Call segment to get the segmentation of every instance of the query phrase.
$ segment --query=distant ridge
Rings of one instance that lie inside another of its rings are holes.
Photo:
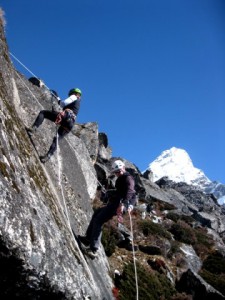
[[[171,180],[175,182],[184,182],[190,185],[196,186],[200,189],[207,193],[212,193],[217,198],[219,205],[225,204],[225,185],[222,184],[216,181],[212,181],[205,175],[203,171],[195,167],[194,166],[190,157],[187,152],[183,149],[172,147],[171,149],[163,151],[153,162],[149,164],[148,171],[151,171],[152,175],[152,179],[154,182],[165,176]]]

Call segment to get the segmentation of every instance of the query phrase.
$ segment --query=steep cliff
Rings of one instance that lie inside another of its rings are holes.
[[[75,234],[84,234],[92,213],[92,203],[97,186],[96,172],[87,146],[82,139],[71,133],[60,146],[59,153],[44,165],[40,163],[38,156],[26,133],[25,126],[31,125],[40,109],[52,109],[52,97],[47,89],[35,86],[14,69],[10,59],[2,22],[0,26],[0,240],[0,253],[1,269],[0,273],[1,287],[0,295],[3,300],[10,296],[25,299],[37,299],[54,296],[54,299],[111,299],[112,282],[109,275],[108,261],[102,251],[97,263],[92,261],[83,256],[78,246],[75,238]],[[39,154],[43,154],[48,149],[55,131],[54,123],[46,123],[33,139]],[[90,124],[93,148],[97,156],[98,146],[98,132],[96,124]]]

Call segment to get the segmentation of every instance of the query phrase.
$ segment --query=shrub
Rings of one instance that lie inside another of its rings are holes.
[[[166,210],[172,210],[176,208],[174,205],[166,202],[158,202],[157,207],[158,205],[158,209],[161,211]]]
[[[195,221],[193,217],[185,215],[182,215],[181,217],[181,221],[182,220],[190,225]]]
[[[112,255],[115,251],[116,243],[117,245],[118,239],[117,241],[118,234],[117,230],[111,226],[107,226],[103,227],[102,235],[102,239],[101,239],[103,247],[104,247],[105,252],[108,257]]]
[[[222,254],[217,251],[215,251],[207,257],[203,263],[203,265],[202,267],[208,271],[215,274],[220,274],[225,273],[225,259]]]
[[[181,217],[177,214],[172,212],[170,212],[167,214],[167,218],[173,220],[171,221],[177,222],[180,218]]]
[[[179,293],[175,294],[174,296],[172,296],[170,300],[191,300],[194,298],[190,295],[188,295],[184,293]]]
[[[177,222],[179,220],[181,220],[189,224],[190,226],[194,221],[194,220],[191,216],[181,215],[177,214],[173,212],[169,212],[167,215],[167,218],[171,219],[172,221]]]
[[[195,233],[193,229],[187,224],[183,221],[178,221],[178,222],[172,225],[170,230],[169,231],[173,234],[175,239],[178,241],[191,245],[195,244],[196,240]]]
[[[224,296],[225,294],[225,259],[222,254],[217,251],[216,251],[212,253],[204,260],[202,267],[202,268],[199,274],[211,285],[216,289],[222,293]]]
[[[2,9],[1,7],[0,10],[0,18],[4,27],[6,26],[5,13]]]
[[[206,270],[203,270],[199,273],[203,279],[209,284],[224,295],[225,295],[225,274],[217,275],[210,272]]]
[[[201,256],[206,256],[212,248],[214,245],[214,241],[212,237],[207,233],[206,229],[202,228],[198,228],[194,230],[196,239],[196,243],[193,246],[193,247],[198,255]]]
[[[211,250],[214,245],[214,242],[212,237],[207,233],[206,229],[202,228],[193,228],[182,220],[179,220],[177,223],[173,224],[169,230],[174,236],[175,240],[184,243],[191,245],[192,245],[197,254],[198,255],[202,258],[204,258]]]
[[[167,239],[171,239],[171,237],[167,230],[160,224],[155,223],[149,220],[144,220],[139,222],[139,227],[142,231],[145,236],[154,235],[155,235],[167,238]]]
[[[171,283],[165,275],[154,272],[149,272],[143,267],[139,264],[137,264],[138,283],[139,293],[139,300],[144,300],[149,299],[147,300],[164,299],[170,299],[173,294],[175,294],[175,290]],[[126,265],[123,271],[119,286],[119,300],[136,300],[136,288],[134,272],[134,267],[132,263],[128,263],[130,264]]]
[[[176,241],[171,241],[171,247],[167,255],[167,256],[170,260],[172,258],[174,254],[179,253],[180,253],[181,249],[180,251],[180,243]]]

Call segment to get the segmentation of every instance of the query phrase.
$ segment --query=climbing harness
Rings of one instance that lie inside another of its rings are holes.
[[[136,291],[136,300],[140,299],[139,298],[138,282],[137,275],[136,260],[134,246],[133,230],[132,220],[131,213],[132,212],[128,211],[129,214],[130,224],[132,239],[132,245],[133,259],[134,267],[135,275]]]
[[[67,109],[63,110],[64,111],[58,113],[55,123],[56,125],[57,123],[57,125],[61,123],[64,118],[66,118],[69,122],[70,120],[74,123],[75,123],[76,117],[73,111],[69,109]]]

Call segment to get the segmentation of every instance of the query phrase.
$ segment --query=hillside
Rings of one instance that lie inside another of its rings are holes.
[[[15,69],[11,61],[1,19],[0,24],[0,197],[0,257],[1,267],[0,276],[1,288],[0,293],[1,299],[84,299],[100,300],[121,299],[136,299],[137,288],[134,275],[134,260],[137,267],[139,299],[225,299],[225,255],[224,246],[225,218],[224,213],[212,195],[204,194],[195,187],[170,181],[165,178],[153,183],[148,176],[143,176],[136,165],[122,157],[127,169],[134,177],[139,201],[131,216],[125,215],[123,223],[118,223],[116,217],[104,226],[100,256],[94,260],[82,255],[75,236],[84,234],[95,208],[105,204],[99,191],[104,187],[108,189],[114,189],[115,178],[111,176],[110,165],[116,158],[112,156],[112,150],[109,146],[107,134],[98,132],[98,123],[76,124],[75,128],[60,145],[59,152],[45,164],[41,163],[38,156],[45,153],[55,133],[55,125],[47,122],[35,135],[34,140],[35,149],[27,135],[26,127],[31,125],[40,109],[58,108],[56,102],[47,88],[34,85]],[[132,224],[135,250],[130,246]]]

